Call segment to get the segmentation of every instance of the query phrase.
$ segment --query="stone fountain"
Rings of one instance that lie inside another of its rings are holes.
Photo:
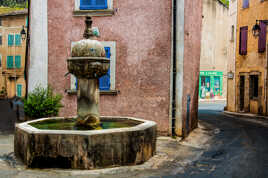
[[[86,29],[84,35],[85,39],[75,43],[72,49],[72,55],[67,61],[69,73],[74,74],[78,79],[77,113],[78,117],[68,118],[59,117],[55,118],[45,118],[27,122],[16,125],[14,141],[14,153],[25,163],[27,167],[34,168],[61,168],[84,169],[92,169],[119,166],[142,164],[153,156],[156,150],[156,122],[130,117],[122,117],[106,116],[100,117],[99,110],[99,86],[98,79],[102,76],[106,74],[109,68],[109,59],[105,58],[105,51],[101,43],[96,40],[92,40],[93,32],[91,27],[92,21],[90,17],[86,17]]]
[[[107,73],[109,69],[110,60],[105,57],[105,49],[99,41],[95,40],[90,40],[90,38],[94,37],[92,29],[92,21],[90,17],[86,19],[86,29],[84,33],[84,37],[87,40],[82,40],[78,42],[73,46],[72,51],[72,57],[67,60],[69,73],[71,73],[77,77],[79,87],[77,99],[77,105],[78,103],[77,112],[78,114],[77,125],[83,126],[92,129],[98,129],[100,126],[99,101],[99,81],[98,79]]]

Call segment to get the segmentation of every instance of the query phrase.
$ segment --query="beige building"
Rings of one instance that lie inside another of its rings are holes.
[[[251,1],[245,0],[237,0],[237,26],[236,35],[237,37],[235,42],[236,46],[235,51],[235,81],[230,82],[229,88],[228,107],[228,111],[247,112],[258,114],[267,115],[268,107],[268,87],[267,82],[268,78],[267,65],[268,67],[267,46],[267,40],[268,10],[268,1],[252,0]],[[235,91],[234,89],[233,82],[235,82]],[[255,30],[252,30],[254,26]]]
[[[10,98],[16,96],[21,97],[25,97],[25,82],[24,78],[25,58],[25,40],[23,40],[20,34],[23,26],[25,26],[27,19],[27,10],[22,10],[20,11],[16,11],[3,14],[0,14],[0,64],[1,62],[0,69],[0,90],[7,90],[6,97]]]
[[[199,95],[199,99],[226,99],[227,94],[227,61],[228,43],[230,40],[229,36],[229,31],[225,29],[229,26],[229,10],[227,6],[218,0],[203,0],[203,12],[202,31],[201,54],[200,62]]]

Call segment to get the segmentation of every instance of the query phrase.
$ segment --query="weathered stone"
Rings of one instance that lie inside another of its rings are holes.
[[[91,131],[75,131],[53,130],[40,130],[28,125],[31,123],[48,119],[42,119],[27,122],[17,125],[16,128],[14,143],[16,156],[21,158],[24,163],[29,167],[36,168],[61,168],[84,169],[93,169],[118,166],[142,164],[154,155],[156,151],[156,126],[155,122],[132,118],[126,118],[102,117],[101,120],[118,120],[129,119],[138,123],[141,123],[136,126],[128,128],[110,129]],[[58,119],[65,119],[63,118],[55,118]]]

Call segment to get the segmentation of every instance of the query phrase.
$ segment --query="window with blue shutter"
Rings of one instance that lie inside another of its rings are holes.
[[[13,56],[7,56],[7,68],[9,69],[13,68]]]
[[[15,44],[16,46],[20,46],[21,44],[21,35],[20,34],[16,34],[15,37]]]
[[[17,68],[21,68],[21,56],[15,56],[15,67]]]
[[[108,8],[107,1],[108,0],[80,0],[80,9],[83,10],[91,10],[102,9],[106,9]]]
[[[8,36],[8,46],[13,46],[14,42],[14,35],[10,34]]]
[[[109,69],[106,75],[105,75],[100,78],[99,79],[99,88],[101,91],[110,90],[110,69]],[[109,60],[111,56],[110,47],[105,47],[106,57],[107,58],[109,58]]]
[[[245,8],[249,8],[249,0],[243,0],[243,4],[242,7]]]
[[[21,84],[17,84],[17,96],[20,97],[22,96],[22,85]]]

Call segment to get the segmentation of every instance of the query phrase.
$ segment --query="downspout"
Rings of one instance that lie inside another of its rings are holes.
[[[176,29],[177,9],[177,0],[173,0],[173,42],[172,46],[173,50],[173,58],[172,75],[172,136],[174,136],[176,135],[175,131],[176,115],[176,83],[177,67],[176,69],[177,64],[176,57],[177,57],[176,42]]]
[[[25,60],[24,75],[26,85],[25,88],[26,92],[25,94],[25,98],[27,98],[28,94],[28,53],[29,55],[28,51],[29,49],[30,35],[29,37],[30,33],[30,14],[31,0],[28,0],[28,21],[26,41],[26,45]]]

